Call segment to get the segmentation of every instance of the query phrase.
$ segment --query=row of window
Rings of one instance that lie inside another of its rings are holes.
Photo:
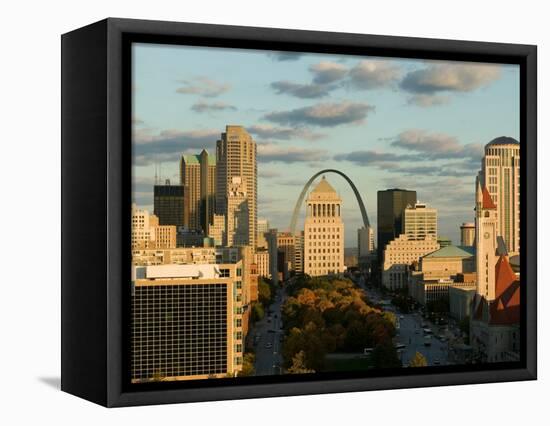
[[[310,249],[309,248],[308,253],[340,253],[340,249],[339,248],[325,249],[317,249],[313,248],[315,249]]]

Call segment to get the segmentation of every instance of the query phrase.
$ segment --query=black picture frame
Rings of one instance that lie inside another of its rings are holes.
[[[525,45],[337,33],[109,18],[62,35],[62,307],[61,390],[108,407],[357,391],[526,380],[537,379],[537,320],[536,303],[537,285],[537,47]],[[379,372],[370,376],[359,376],[355,374],[254,378],[202,381],[187,385],[176,382],[135,388],[128,380],[129,295],[128,286],[130,271],[130,199],[131,113],[130,42],[146,42],[286,51],[318,52],[426,59],[458,60],[516,64],[520,65],[521,213],[521,282],[521,363],[476,366],[430,367]]]

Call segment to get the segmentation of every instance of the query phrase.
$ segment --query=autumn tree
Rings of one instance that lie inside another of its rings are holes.
[[[307,368],[305,364],[305,354],[303,350],[295,354],[292,359],[292,365],[287,369],[288,373],[293,374],[300,374],[315,373],[315,370]]]
[[[427,366],[427,361],[424,355],[419,352],[416,352],[414,357],[413,357],[409,363],[409,367],[423,367]]]

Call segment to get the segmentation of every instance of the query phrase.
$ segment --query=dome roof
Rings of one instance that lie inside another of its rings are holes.
[[[511,137],[502,136],[494,139],[487,144],[486,147],[498,145],[508,145],[512,144],[515,145],[519,145],[519,142],[515,139]]]

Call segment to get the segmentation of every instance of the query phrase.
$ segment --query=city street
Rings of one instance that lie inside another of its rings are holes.
[[[429,366],[440,365],[448,365],[448,344],[439,340],[436,336],[437,332],[437,328],[422,318],[421,314],[417,312],[409,313],[400,313],[396,307],[390,304],[384,307],[385,310],[393,312],[397,316],[396,345],[405,345],[405,347],[399,350],[402,363],[405,367],[415,355],[418,352],[425,356]],[[364,289],[370,301],[377,304],[384,301],[381,295],[376,289],[370,289],[365,285],[365,281],[363,276],[356,282],[360,287]],[[427,340],[422,329],[427,327],[433,331],[433,335]],[[426,340],[430,342],[429,346],[424,345]],[[423,323],[426,327],[422,327]]]
[[[252,330],[256,355],[255,360],[255,365],[256,375],[268,375],[281,374],[282,357],[280,353],[282,345],[281,340],[283,336],[281,314],[281,308],[284,301],[284,291],[280,288],[276,295],[274,303],[270,307],[266,309],[264,318],[256,323]]]

